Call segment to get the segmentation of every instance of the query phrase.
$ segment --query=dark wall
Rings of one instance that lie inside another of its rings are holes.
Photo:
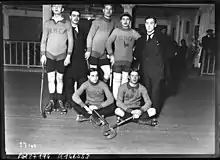
[[[40,41],[40,37],[42,30],[42,18],[40,17],[31,17],[13,16],[9,16],[9,36],[10,40],[18,40],[35,41]]]

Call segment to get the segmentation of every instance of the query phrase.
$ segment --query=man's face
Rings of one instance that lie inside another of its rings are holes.
[[[147,32],[152,32],[155,28],[157,25],[154,20],[153,18],[148,18],[150,19],[146,19],[145,24]]]
[[[112,11],[112,6],[110,5],[105,5],[104,9],[103,10],[104,16],[107,17],[111,17],[113,10]]]
[[[80,13],[76,11],[72,11],[71,16],[70,14],[70,19],[73,24],[78,24],[80,19]]]
[[[55,15],[57,15],[61,14],[64,10],[62,5],[56,4],[57,5],[52,5],[52,10]]]
[[[129,75],[130,81],[132,84],[137,84],[139,79],[139,77],[138,73],[133,71],[132,73],[131,71],[130,77]]]
[[[124,15],[121,19],[122,28],[123,27],[129,27],[129,26],[131,22],[129,17],[125,16]]]
[[[98,72],[96,71],[90,72],[90,75],[88,77],[88,78],[91,82],[96,84],[98,81],[99,77],[98,76]]]

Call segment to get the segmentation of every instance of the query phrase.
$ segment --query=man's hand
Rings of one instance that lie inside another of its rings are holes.
[[[114,55],[111,55],[110,57],[110,61],[112,65],[114,64],[115,60]]]
[[[87,106],[85,105],[84,107],[86,111],[90,114],[92,114],[92,110]]]
[[[141,116],[142,112],[141,110],[138,109],[134,110],[130,113],[133,114],[133,118],[136,119],[137,119]]]
[[[91,54],[91,52],[87,51],[85,54],[85,59],[88,60]]]
[[[67,55],[64,61],[64,66],[66,66],[70,64],[70,55]]]
[[[90,105],[89,108],[89,109],[93,111],[93,110],[97,110],[98,108],[98,107],[94,105]]]
[[[47,60],[46,56],[44,55],[42,55],[40,60],[42,65],[45,65]]]

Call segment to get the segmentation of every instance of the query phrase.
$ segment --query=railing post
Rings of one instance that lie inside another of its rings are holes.
[[[34,42],[34,66],[36,66],[36,42]]]
[[[208,55],[207,70],[207,74],[209,73],[209,69],[210,63],[209,65],[210,61],[210,55]]]
[[[213,56],[213,64],[212,73],[215,74],[215,56]]]
[[[9,46],[10,58],[10,64],[12,64],[12,53],[11,46],[11,42],[9,42]]]
[[[17,53],[18,55],[17,50],[17,45],[18,47],[17,43],[19,42],[15,42],[16,55],[15,59],[16,58],[15,64],[16,62],[16,66],[18,63],[18,57]]]
[[[200,75],[201,77],[203,74],[204,68],[205,56],[206,52],[203,51],[201,52],[204,52],[202,58],[201,70]]]
[[[6,62],[6,50],[5,52],[6,48],[6,43],[4,39],[3,42],[3,51],[4,61],[3,63],[5,66]]]
[[[27,68],[30,68],[30,50],[29,47],[30,49],[29,42],[27,42],[27,43]]]
[[[23,51],[24,53],[23,46],[24,44],[22,40],[21,44],[21,48],[22,60],[22,65],[24,65],[24,58],[23,53],[24,55]]]

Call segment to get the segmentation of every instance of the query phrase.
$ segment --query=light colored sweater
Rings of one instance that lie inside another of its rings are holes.
[[[115,28],[108,39],[106,44],[106,48],[109,55],[112,55],[113,53],[112,47],[112,43],[114,43],[115,49],[114,55],[115,57],[115,61],[127,61],[132,62],[133,58],[133,48],[136,40],[140,38],[141,36],[138,32],[133,29],[129,28],[127,29],[119,28]]]
[[[108,87],[104,82],[100,81],[96,84],[92,84],[88,79],[87,81],[83,83],[80,87],[73,95],[73,101],[74,101],[82,107],[83,107],[87,104],[91,105],[95,105],[99,108],[107,107],[108,106],[114,102],[114,100],[113,96]],[[86,100],[85,104],[81,99],[80,96],[85,90],[86,92]],[[104,102],[105,95],[107,99]]]
[[[88,51],[92,52],[91,56],[98,58],[99,58],[104,54],[106,41],[113,30],[115,26],[115,22],[112,20],[107,19],[103,17],[102,18],[94,20],[92,23],[90,30],[87,37],[87,51]]]
[[[143,85],[139,84],[135,87],[131,87],[129,84],[129,82],[123,84],[119,87],[118,94],[116,104],[119,107],[126,111],[129,109],[139,108],[145,112],[146,111],[150,108],[152,103],[149,97],[147,90]],[[142,106],[140,106],[142,97],[143,97],[145,104]]]
[[[49,58],[53,60],[60,60],[65,59],[67,53],[68,54],[72,55],[73,45],[73,37],[71,23],[67,20],[63,19],[62,21],[58,21],[57,23],[52,19],[45,21],[43,28],[43,31],[41,43],[41,54],[44,54]],[[68,41],[68,50],[67,47],[67,39]]]

